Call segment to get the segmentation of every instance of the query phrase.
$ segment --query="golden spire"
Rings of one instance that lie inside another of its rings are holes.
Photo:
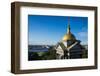
[[[68,25],[67,30],[67,34],[68,34],[72,33],[70,31],[70,17],[68,17]]]
[[[74,35],[71,33],[70,28],[69,17],[68,19],[68,23],[67,32],[62,39],[62,41],[72,40],[76,40]]]
[[[70,31],[70,23],[67,28],[67,34],[68,34],[72,33]]]

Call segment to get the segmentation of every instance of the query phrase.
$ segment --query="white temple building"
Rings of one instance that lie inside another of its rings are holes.
[[[56,47],[55,45],[56,53],[56,58],[59,59],[71,59],[82,58],[82,56],[85,50],[86,52],[86,50],[80,43],[81,41],[76,39],[74,35],[71,33],[70,29],[70,25],[68,25],[67,32],[59,43],[57,43]]]

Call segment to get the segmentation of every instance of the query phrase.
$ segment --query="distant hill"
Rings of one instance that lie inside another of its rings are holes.
[[[54,45],[29,45],[28,47],[28,51],[31,52],[39,52],[48,51],[49,48],[53,46]]]

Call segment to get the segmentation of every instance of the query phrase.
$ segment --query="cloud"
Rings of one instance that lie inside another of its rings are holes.
[[[87,37],[87,32],[80,32],[77,34],[81,37]]]
[[[81,40],[81,44],[88,44],[88,32],[84,31],[86,32],[82,31],[77,34],[78,35],[78,39]]]

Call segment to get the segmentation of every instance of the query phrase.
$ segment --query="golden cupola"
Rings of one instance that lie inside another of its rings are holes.
[[[68,25],[67,32],[62,39],[62,41],[63,41],[74,40],[72,41],[76,40],[75,36],[71,33],[70,29],[70,25]]]

